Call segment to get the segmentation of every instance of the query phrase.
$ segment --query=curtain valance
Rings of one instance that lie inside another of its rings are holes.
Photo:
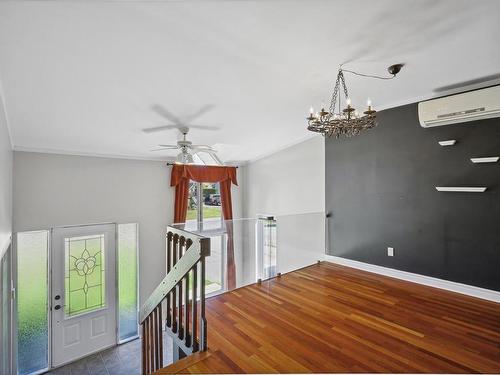
[[[214,183],[229,180],[235,185],[237,185],[236,171],[236,167],[216,166],[185,165],[184,165],[173,165],[171,176],[171,186],[177,186],[184,179],[191,180],[197,182],[201,182]]]

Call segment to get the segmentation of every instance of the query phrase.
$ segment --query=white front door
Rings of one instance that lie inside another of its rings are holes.
[[[116,228],[114,224],[105,224],[73,227],[56,228],[52,230],[51,275],[52,284],[51,301],[52,331],[51,345],[52,351],[52,366],[56,367],[116,344],[116,316],[115,239]]]

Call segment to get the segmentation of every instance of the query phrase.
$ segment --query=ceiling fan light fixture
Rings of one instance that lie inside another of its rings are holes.
[[[176,163],[179,164],[192,164],[194,163],[193,156],[189,153],[184,152],[180,152],[177,156],[176,159]]]

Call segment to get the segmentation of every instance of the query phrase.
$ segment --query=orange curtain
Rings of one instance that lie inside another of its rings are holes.
[[[189,181],[188,179],[181,179],[175,186],[175,191],[174,214],[174,223],[184,223],[186,220],[188,205]]]
[[[184,223],[186,220],[188,204],[189,181],[212,183],[220,183],[222,209],[226,227],[227,239],[227,277],[228,289],[234,289],[236,286],[236,277],[234,253],[233,228],[232,221],[233,217],[232,212],[231,184],[237,185],[236,172],[236,167],[203,166],[191,165],[179,165],[173,165],[171,176],[171,186],[175,186],[174,219],[174,223]]]
[[[177,164],[173,166],[171,176],[171,186],[177,186],[181,180],[186,179],[198,182],[203,182],[212,183],[221,182],[229,179],[233,184],[237,185],[236,174],[236,167],[208,166]]]
[[[227,179],[220,182],[221,200],[223,215],[225,222],[227,238],[227,254],[226,258],[227,270],[227,286],[228,290],[232,290],[236,288],[236,273],[234,253],[233,226],[231,187],[231,179]]]

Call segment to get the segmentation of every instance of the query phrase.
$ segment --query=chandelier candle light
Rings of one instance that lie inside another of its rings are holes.
[[[389,67],[388,70],[392,77],[384,77],[362,74],[347,70],[343,70],[340,66],[330,104],[329,110],[326,111],[323,104],[320,112],[316,113],[311,106],[309,116],[307,117],[308,123],[308,130],[322,134],[324,136],[339,138],[341,136],[351,137],[359,134],[364,130],[370,129],[376,126],[376,111],[373,109],[371,100],[367,99],[367,109],[361,114],[353,107],[348,92],[344,77],[344,72],[348,72],[360,76],[381,79],[393,79],[401,69],[404,64],[397,64]],[[340,90],[341,86],[345,96],[345,103],[346,107],[342,109]]]

